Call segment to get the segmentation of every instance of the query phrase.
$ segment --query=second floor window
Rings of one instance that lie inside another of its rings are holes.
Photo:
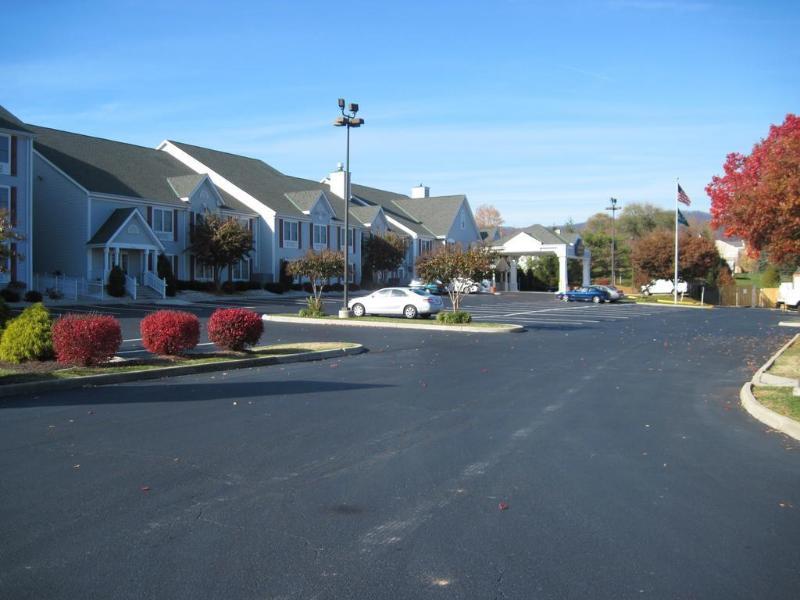
[[[328,245],[327,226],[323,225],[313,225],[313,243],[315,248],[325,247]]]
[[[173,220],[173,210],[167,209],[153,208],[152,217],[153,222],[152,225],[153,231],[158,234],[165,234],[172,235],[174,223]]]
[[[294,221],[283,221],[283,235],[284,245],[288,247],[298,247],[298,222]]]
[[[4,134],[0,134],[0,175],[7,175],[11,173],[10,167],[11,155],[11,137]]]

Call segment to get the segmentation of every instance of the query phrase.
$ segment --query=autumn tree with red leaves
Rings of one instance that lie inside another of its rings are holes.
[[[727,156],[723,176],[714,176],[706,191],[711,199],[712,227],[723,228],[727,236],[739,236],[746,241],[748,254],[755,256],[764,250],[775,263],[797,263],[800,256],[800,118],[789,113],[781,126],[771,126],[769,135],[754,146],[750,155],[732,153]]]
[[[657,229],[633,243],[631,258],[636,272],[645,278],[639,284],[651,279],[672,279],[674,275],[674,233],[664,229]],[[682,280],[705,278],[710,272],[716,272],[720,257],[713,241],[706,237],[692,233],[683,232],[679,239],[679,272]]]

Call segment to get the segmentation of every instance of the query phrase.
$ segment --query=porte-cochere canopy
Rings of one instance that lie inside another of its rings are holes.
[[[583,260],[582,284],[590,285],[591,252],[584,246],[580,234],[563,232],[558,229],[551,230],[539,225],[535,225],[492,242],[492,248],[503,258],[498,263],[497,270],[502,278],[505,291],[517,291],[517,263],[522,256],[539,256],[553,254],[557,255],[559,266],[559,291],[568,290],[567,271],[567,260]]]

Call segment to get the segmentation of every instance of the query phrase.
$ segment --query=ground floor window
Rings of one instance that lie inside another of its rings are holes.
[[[232,280],[249,280],[249,261],[246,259],[242,259],[232,265]]]
[[[213,280],[214,275],[213,266],[209,264],[204,263],[196,259],[195,275],[195,279],[200,280]]]

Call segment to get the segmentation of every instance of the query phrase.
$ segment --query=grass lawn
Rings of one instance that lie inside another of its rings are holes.
[[[110,363],[91,367],[66,367],[54,361],[31,362],[14,365],[6,363],[0,364],[0,384],[73,378],[94,375],[119,373],[137,371],[147,371],[166,367],[199,365],[211,363],[232,362],[243,359],[306,353],[311,352],[355,347],[356,344],[341,342],[297,342],[254,347],[244,352],[222,352],[169,357],[158,357]]]
[[[792,396],[792,387],[780,387],[762,386],[753,388],[754,394],[757,400],[766,407],[778,413],[799,421],[800,421],[800,397]]]
[[[800,342],[795,341],[790,347],[786,349],[774,363],[768,372],[774,375],[793,378],[800,378]]]
[[[426,319],[422,318],[410,319],[399,317],[365,316],[363,317],[352,317],[348,320],[357,321],[363,321],[382,322],[400,324],[428,325],[461,326],[466,326],[484,328],[504,328],[509,324],[486,322],[475,322],[455,324],[442,323],[433,318]],[[300,317],[295,313],[285,313],[281,314],[275,314],[270,316],[303,318],[318,321],[327,321],[338,322],[341,320],[336,316],[330,315],[326,315],[322,317]]]
[[[660,295],[656,295],[646,296],[642,295],[636,297],[636,302],[639,303],[662,304],[673,304],[673,298],[671,294],[662,294]],[[682,300],[679,295],[677,304],[685,306],[711,306],[707,303],[701,304],[699,301],[687,296],[685,296]]]

